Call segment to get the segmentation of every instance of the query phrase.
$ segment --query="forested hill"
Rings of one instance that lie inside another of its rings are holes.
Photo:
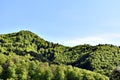
[[[41,78],[41,80],[52,80],[56,77],[58,78],[57,80],[108,80],[108,78],[102,75],[105,75],[109,77],[112,71],[115,67],[120,66],[120,48],[116,46],[108,44],[100,44],[96,46],[92,46],[87,44],[83,45],[79,45],[74,47],[68,47],[58,44],[54,44],[53,42],[49,42],[41,38],[34,33],[33,33],[29,31],[24,31],[24,30],[19,32],[7,34],[1,34],[0,37],[0,78],[3,79],[10,79],[21,80],[28,80],[33,78],[33,80],[40,80],[39,78]],[[52,76],[57,74],[62,77],[59,78],[56,76]],[[67,79],[71,74],[73,77],[74,78]],[[39,69],[42,69],[45,68],[43,72],[42,73]],[[42,79],[46,76],[45,75],[50,78],[44,79]],[[63,71],[61,71],[61,69],[60,65],[62,65]],[[36,68],[32,69],[29,67],[32,66]],[[37,69],[41,72],[39,72],[35,73]],[[55,70],[52,70],[52,68],[54,65]],[[74,72],[74,69],[78,71],[77,73]],[[57,69],[60,69],[60,72],[57,72]],[[22,67],[22,65],[26,66],[27,68]],[[41,68],[39,68],[37,67],[41,65]],[[68,67],[70,69],[70,73],[68,69]],[[24,72],[20,72],[19,74],[19,70]],[[32,72],[28,72],[31,70],[33,70]],[[78,77],[81,76],[82,76],[81,79]],[[70,65],[74,67],[69,67]],[[88,70],[83,70],[82,69],[86,69]],[[78,75],[79,72],[81,75]],[[79,71],[80,70],[82,70],[83,71]],[[87,76],[87,77],[85,76],[86,74]],[[89,70],[91,71],[86,71]],[[89,72],[92,71],[94,72]],[[7,73],[6,75],[4,74]],[[47,61],[47,65],[46,63]],[[45,66],[46,64],[46,68]],[[97,75],[97,79],[96,77]]]

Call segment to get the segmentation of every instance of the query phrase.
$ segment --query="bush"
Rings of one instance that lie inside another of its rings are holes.
[[[110,80],[120,80],[120,68],[115,68],[112,73],[110,77]]]

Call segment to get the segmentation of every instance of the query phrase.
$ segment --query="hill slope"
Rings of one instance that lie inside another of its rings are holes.
[[[70,66],[60,65],[55,65],[51,64],[51,66],[49,63],[45,62],[45,63],[37,61],[38,60],[32,60],[32,61],[29,59],[33,58],[29,56],[31,55],[21,56],[13,54],[9,55],[0,54],[0,80],[2,79],[5,80],[109,80],[109,78],[103,75],[97,73],[82,69]]]
[[[89,45],[81,45],[73,47],[67,47],[59,44],[55,44],[51,42],[46,41],[35,34],[29,31],[21,31],[19,32],[7,34],[1,34],[0,37],[0,53],[4,54],[5,55],[9,55],[13,54],[17,55],[22,56],[30,55],[31,56],[30,61],[38,60],[39,61],[43,62],[47,62],[51,64],[59,64],[70,65],[85,69],[100,73],[105,75],[109,76],[111,72],[116,66],[120,66],[120,48],[116,46],[110,45],[109,44],[93,46]]]

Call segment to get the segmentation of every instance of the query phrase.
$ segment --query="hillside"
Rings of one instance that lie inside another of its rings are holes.
[[[102,45],[102,44],[94,46],[89,45],[85,44],[86,45],[80,45],[73,47],[67,47],[59,44],[55,44],[51,42],[45,40],[41,38],[35,34],[29,31],[20,31],[20,32],[5,34],[1,34],[0,37],[0,53],[7,57],[15,55],[16,58],[16,56],[23,57],[28,57],[27,62],[31,64],[32,61],[38,61],[43,63],[46,62],[51,65],[67,65],[71,65],[75,67],[78,67],[80,70],[85,69],[92,71],[94,71],[94,72],[90,72],[93,76],[94,73],[95,72],[102,74],[103,75],[109,76],[114,68],[118,66],[120,66],[120,48],[116,46],[108,44],[106,44]],[[6,61],[0,62],[1,66],[5,65],[8,60],[9,62],[9,58],[6,58]],[[4,70],[0,73],[3,74]],[[96,79],[99,80],[105,80],[103,79]],[[15,62],[14,64],[17,66],[18,66]],[[1,59],[3,58],[0,55]],[[86,72],[85,72],[86,75],[88,73]],[[2,76],[1,79],[3,76],[2,74]],[[93,80],[95,79],[90,79]],[[66,67],[68,66],[64,66]],[[48,80],[50,80],[49,78]],[[75,80],[77,80],[76,78]],[[81,68],[83,69],[80,69]],[[88,72],[89,73],[89,71]]]
[[[29,59],[33,58],[29,56],[31,55],[21,56],[13,54],[9,55],[0,54],[0,80],[2,79],[5,80],[109,80],[109,78],[103,75],[97,73],[82,69],[70,66],[60,65],[56,65],[52,64],[50,65],[49,63],[45,62],[45,63],[37,61],[38,60],[32,60],[32,61]]]

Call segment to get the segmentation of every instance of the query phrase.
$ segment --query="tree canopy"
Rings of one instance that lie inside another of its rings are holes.
[[[30,31],[26,31],[22,30],[23,31],[13,33],[5,34],[1,34],[0,37],[0,73],[1,79],[13,79],[28,80],[33,78],[35,80],[55,80],[55,78],[58,80],[70,80],[72,77],[72,80],[107,80],[107,77],[103,76],[104,75],[108,76],[109,77],[111,75],[112,71],[115,67],[120,66],[120,48],[117,46],[116,46],[109,44],[101,44],[94,46],[92,46],[88,44],[80,45],[73,47],[69,47],[61,45],[57,43],[50,42],[43,39]],[[100,79],[95,79],[98,77]],[[92,71],[94,72],[89,72]]]

